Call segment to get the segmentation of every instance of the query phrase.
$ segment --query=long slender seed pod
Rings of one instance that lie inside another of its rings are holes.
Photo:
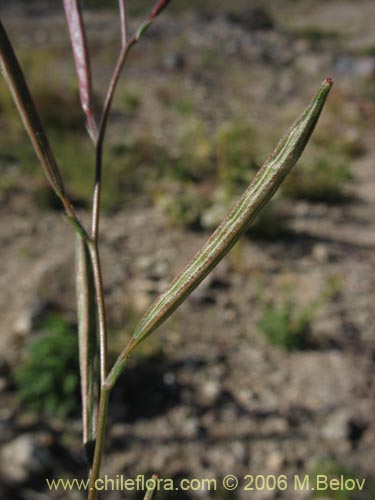
[[[79,0],[63,0],[64,7],[72,46],[75,65],[78,83],[80,99],[82,108],[86,117],[86,124],[89,135],[95,143],[98,133],[93,110],[92,87],[92,82],[91,71],[85,31],[83,21],[81,8]]]
[[[79,349],[79,357],[81,388],[83,435],[83,443],[86,453],[88,461],[91,466],[96,437],[97,398],[99,379],[99,355],[96,322],[94,283],[91,261],[86,242],[78,233],[76,236],[76,287],[78,326]]]
[[[11,93],[24,125],[47,178],[51,186],[61,201],[68,217],[77,231],[87,239],[88,236],[77,215],[66,193],[58,165],[53,154],[48,140],[43,128],[22,71],[10,41],[3,25],[0,20],[0,66],[6,83]]]
[[[139,322],[127,347],[123,350],[107,378],[107,382],[109,386],[113,385],[122,371],[130,354],[136,345],[142,341],[160,326],[179,306],[230,250],[249,226],[261,209],[266,205],[297,161],[304,149],[315,127],[333,82],[329,77],[323,83],[317,93],[299,119],[297,119],[271,155],[263,165],[238,201],[213,234],[180,273],[175,277],[167,288],[151,305]]]
[[[65,197],[65,192],[61,176],[53,154],[37,113],[23,74],[4,27],[0,20],[0,55],[1,69],[5,80],[14,100],[31,141],[38,157],[44,168],[47,177],[57,195],[61,198]]]

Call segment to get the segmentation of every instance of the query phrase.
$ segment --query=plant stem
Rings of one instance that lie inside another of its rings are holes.
[[[144,500],[152,500],[154,495],[154,492],[157,485],[156,480],[157,482],[158,476],[157,474],[153,474],[152,478],[151,478],[154,482],[152,486],[148,489],[145,495]]]
[[[128,33],[127,12],[127,0],[119,0],[120,19],[121,23],[121,39],[122,47],[123,47],[127,44],[128,38]]]
[[[112,384],[107,381],[107,335],[103,286],[100,258],[98,249],[101,195],[103,151],[104,140],[111,106],[118,81],[127,56],[130,50],[158,14],[171,0],[159,1],[144,25],[138,30],[137,34],[128,39],[127,23],[126,0],[119,0],[120,15],[122,35],[122,47],[107,92],[97,136],[94,137],[96,149],[95,172],[95,179],[92,214],[91,237],[88,241],[88,246],[92,263],[98,315],[100,355],[100,370],[101,388],[98,414],[97,418],[96,441],[90,476],[88,500],[96,500],[96,484],[100,471],[104,445],[109,397],[112,388],[118,377],[113,377]],[[122,358],[121,369],[126,365],[127,354]],[[129,355],[133,343],[132,339],[129,344]]]
[[[108,406],[111,388],[102,383],[99,405],[97,425],[96,443],[94,453],[94,457],[90,475],[88,496],[88,500],[96,500],[97,496],[96,484],[100,471],[105,439]]]
[[[90,240],[88,246],[92,265],[94,282],[98,317],[99,338],[100,354],[100,378],[102,390],[103,388],[107,373],[107,336],[106,317],[103,284],[100,260],[98,248],[98,242]]]
[[[89,487],[88,500],[95,500],[97,495],[95,485],[99,475],[103,452],[107,418],[108,403],[111,389],[105,382],[107,374],[107,335],[106,318],[102,276],[100,259],[98,247],[100,214],[102,170],[103,146],[108,118],[116,86],[119,79],[122,68],[129,50],[134,43],[131,39],[129,42],[122,47],[110,84],[107,94],[96,142],[95,184],[94,188],[92,218],[91,238],[88,244],[92,264],[96,297],[99,329],[100,361],[100,375],[101,385],[99,406],[96,429],[96,441],[93,462],[91,470]],[[123,19],[125,16],[125,3],[119,3],[123,6],[122,15]]]
[[[100,123],[96,146],[96,157],[95,178],[95,182],[93,200],[92,229],[92,239],[97,242],[99,229],[99,216],[100,208],[101,190],[102,168],[103,146],[108,119],[115,90],[125,61],[128,53],[134,42],[132,38],[126,45],[122,47],[108,90]]]

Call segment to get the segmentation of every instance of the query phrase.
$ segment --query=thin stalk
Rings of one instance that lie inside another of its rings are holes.
[[[108,119],[116,87],[125,61],[131,47],[134,43],[132,38],[121,50],[108,90],[101,119],[96,147],[96,157],[95,182],[93,200],[92,229],[92,238],[95,242],[98,238],[99,226],[99,218],[101,194],[102,164],[103,150],[103,146]]]
[[[96,442],[90,476],[88,500],[97,500],[96,483],[100,473],[105,437],[109,397],[113,385],[106,384],[107,370],[107,334],[104,297],[100,258],[98,249],[101,194],[103,151],[104,140],[109,116],[114,95],[119,78],[126,59],[129,52],[160,12],[169,4],[171,0],[160,0],[149,17],[133,37],[128,40],[126,0],[119,0],[121,27],[121,38],[122,46],[108,89],[100,122],[98,133],[95,139],[96,158],[95,163],[95,182],[93,196],[91,235],[88,245],[92,264],[98,316],[100,357],[100,371],[101,387],[97,423]],[[133,340],[129,344],[129,353],[132,347]],[[150,491],[148,497],[153,496]]]
[[[158,476],[157,474],[153,474],[152,478],[151,479],[153,480],[153,484],[147,491],[145,495],[144,500],[152,500],[154,495],[155,487],[156,489]]]
[[[125,0],[119,0],[120,21],[121,23],[121,39],[122,47],[123,47],[127,44],[128,38],[128,34],[127,13],[127,1]]]
[[[92,263],[98,313],[99,336],[100,358],[100,377],[101,383],[103,386],[107,373],[107,334],[105,306],[100,258],[98,248],[100,214],[102,174],[103,145],[108,118],[116,86],[118,80],[129,49],[131,45],[126,45],[122,50],[118,61],[110,84],[105,103],[97,140],[96,148],[95,184],[94,188],[92,218],[91,241],[89,246]]]
[[[99,228],[99,217],[101,193],[102,161],[103,151],[103,145],[111,106],[118,81],[123,67],[130,49],[134,46],[151,25],[159,14],[170,4],[172,0],[159,0],[155,5],[151,13],[146,20],[132,37],[128,39],[126,0],[119,0],[119,4],[121,25],[121,34],[122,46],[109,86],[106,97],[100,122],[98,134],[96,142],[96,157],[95,180],[93,199],[92,228],[91,234],[94,242],[97,241]]]
[[[99,217],[101,193],[102,162],[103,150],[103,145],[111,106],[119,78],[125,62],[130,50],[139,40],[151,25],[156,18],[167,6],[172,0],[159,0],[146,20],[132,37],[128,39],[127,21],[126,0],[119,0],[120,16],[121,21],[122,45],[120,53],[109,85],[101,118],[96,143],[96,158],[95,181],[93,200],[92,229],[92,237],[93,241],[97,241],[99,226]]]
[[[96,484],[99,477],[102,459],[105,440],[107,418],[108,406],[111,389],[104,384],[102,384],[100,399],[99,404],[97,427],[96,444],[94,454],[93,462],[90,475],[88,496],[88,500],[96,500],[97,497]]]
[[[99,336],[100,354],[100,373],[101,383],[103,386],[107,373],[107,334],[105,308],[100,258],[98,248],[100,213],[101,196],[102,174],[103,145],[110,110],[116,86],[127,54],[130,48],[129,44],[123,47],[112,78],[107,95],[104,107],[96,145],[96,155],[95,182],[93,198],[92,221],[90,252],[92,261],[98,311]]]
[[[107,335],[106,318],[103,283],[100,260],[97,241],[90,241],[88,245],[92,265],[94,282],[96,298],[98,319],[100,356],[100,376],[101,386],[103,386],[107,375]]]

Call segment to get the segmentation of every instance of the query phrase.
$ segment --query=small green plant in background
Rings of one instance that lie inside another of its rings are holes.
[[[306,26],[297,30],[294,30],[293,34],[298,38],[305,39],[311,42],[320,42],[328,40],[336,39],[340,37],[340,33],[332,30],[328,30],[322,29],[318,26]]]
[[[135,91],[128,91],[124,94],[123,99],[123,103],[124,109],[126,113],[132,116],[133,115],[138,111],[141,105],[141,99],[137,92]]]
[[[260,166],[257,162],[258,151],[255,131],[247,124],[233,122],[221,126],[216,135],[216,155],[218,178],[219,184],[225,192],[229,199],[233,199],[233,196],[237,196],[243,190]]]
[[[372,477],[368,477],[364,478],[356,472],[350,469],[345,465],[332,458],[328,457],[319,461],[312,466],[309,476],[311,480],[311,485],[316,484],[317,476],[325,476],[329,479],[339,479],[343,476],[347,479],[351,479],[355,481],[359,479],[365,479],[366,488],[361,491],[350,491],[343,489],[334,489],[329,486],[325,491],[313,491],[312,498],[336,500],[370,500],[374,498],[375,490],[375,479]]]
[[[284,293],[284,297],[273,300],[266,300],[262,298],[262,291],[259,297],[260,301],[263,302],[261,319],[258,322],[258,330],[267,340],[272,345],[284,348],[289,351],[308,349],[316,346],[316,343],[312,336],[312,330],[316,316],[321,308],[325,306],[328,302],[336,300],[342,289],[342,277],[339,275],[331,275],[327,277],[323,290],[316,299],[303,306],[299,305],[288,288]]]
[[[179,141],[178,156],[167,169],[167,176],[176,181],[170,192],[157,198],[167,218],[172,224],[191,230],[212,230],[221,222],[259,167],[259,154],[256,133],[250,125],[239,121],[232,121],[220,126],[212,139],[203,124],[196,120],[191,120],[182,130]],[[262,211],[248,230],[249,236],[261,239],[275,239],[288,232],[286,219],[281,217],[277,200],[272,200]]]
[[[258,324],[259,331],[264,334],[270,344],[284,348],[288,350],[295,350],[307,348],[311,343],[311,327],[316,308],[316,304],[312,304],[303,308],[299,309],[291,297],[290,297],[279,303],[272,303],[265,306],[262,318]]]
[[[302,199],[314,202],[336,203],[344,200],[345,196],[345,189],[352,176],[349,160],[335,157],[321,156],[303,165],[301,169],[288,179],[285,183],[283,189],[283,193],[287,196],[293,199]]]
[[[161,201],[159,201],[169,221],[174,225],[193,230],[202,230],[202,216],[211,204],[205,195],[191,185],[180,184],[172,195],[170,194],[162,197]]]
[[[312,153],[308,159],[301,163],[301,168],[293,172],[284,183],[282,191],[283,195],[292,199],[303,199],[312,202],[320,202],[328,204],[333,204],[342,202],[347,198],[348,186],[352,177],[352,163],[362,155],[364,151],[361,137],[353,130],[344,130],[338,135],[332,132],[332,124],[328,123],[324,125],[314,137],[312,144]]]
[[[214,174],[213,151],[213,146],[210,140],[205,126],[202,121],[195,119],[189,119],[184,123],[179,132],[178,144],[178,148],[176,156],[171,158],[166,172],[167,176],[178,181],[196,184],[208,178]]]
[[[67,321],[59,313],[50,313],[40,319],[35,328],[42,335],[30,342],[27,349],[27,354],[25,358],[17,367],[14,374],[18,397],[21,403],[26,409],[61,418],[78,415],[80,408],[78,346],[78,342],[75,325]]]
[[[102,200],[103,151],[112,102],[122,69],[129,53],[165,8],[170,4],[172,0],[158,0],[140,27],[131,36],[128,27],[127,0],[119,0],[119,15],[121,27],[121,50],[108,88],[99,122],[94,111],[90,64],[84,21],[78,0],[63,0],[76,68],[81,106],[86,120],[86,127],[94,149],[92,174],[94,178],[91,227],[82,222],[64,182],[62,173],[47,137],[21,68],[5,29],[0,21],[0,59],[2,72],[46,176],[76,233],[76,278],[79,366],[81,389],[83,434],[82,439],[89,466],[88,500],[95,500],[97,496],[97,480],[100,474],[106,435],[108,407],[111,391],[124,371],[135,348],[163,324],[224,257],[247,230],[260,211],[265,207],[302,154],[318,121],[333,82],[330,78],[326,78],[302,114],[293,124],[214,232],[194,256],[154,301],[139,320],[113,365],[109,366],[108,333],[101,261],[99,251],[100,233],[99,229]],[[23,388],[28,374],[34,373],[39,356],[45,355],[49,376],[39,380],[35,390],[57,392],[62,380],[56,380],[56,367],[59,374],[71,358],[62,355],[53,363],[57,353],[71,351],[70,334],[62,335],[62,327],[52,323],[52,333],[48,342],[36,343],[21,375],[16,375]],[[199,161],[210,167],[210,149],[196,148],[195,152]],[[76,388],[74,378],[65,374],[62,379],[67,381],[62,384],[63,393],[71,394]],[[294,342],[300,342],[301,320],[294,329]],[[277,315],[286,323],[290,321],[289,308]],[[191,174],[194,182],[200,180],[200,173],[196,171]],[[57,401],[53,397],[47,407],[56,409]],[[227,161],[231,158],[235,161],[236,151],[229,150]],[[146,493],[146,500],[152,499],[153,488]],[[189,175],[185,164],[180,172]],[[112,173],[115,184],[121,180]],[[241,183],[243,172],[239,165]]]

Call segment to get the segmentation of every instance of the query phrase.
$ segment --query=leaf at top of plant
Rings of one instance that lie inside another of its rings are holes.
[[[76,286],[77,302],[79,349],[79,356],[81,387],[83,434],[83,442],[90,466],[92,462],[96,436],[96,425],[98,386],[98,347],[96,325],[96,317],[95,300],[92,265],[86,242],[78,233],[76,239]]]
[[[147,18],[144,22],[139,28],[134,36],[131,41],[131,44],[133,44],[139,40],[152,24],[153,22],[160,14],[171,2],[173,0],[158,0],[155,5],[153,9]]]
[[[318,91],[299,119],[297,119],[271,155],[262,166],[243,194],[224,220],[192,259],[172,281],[164,292],[156,298],[139,322],[127,347],[123,350],[107,378],[109,386],[114,384],[125,365],[128,357],[133,349],[138,344],[159,327],[180,305],[212,270],[229,251],[249,226],[261,209],[266,205],[291,169],[295,164],[303,151],[315,127],[333,82],[329,77],[323,83]]]
[[[92,89],[90,64],[85,31],[83,22],[82,13],[79,0],[63,0],[72,47],[75,65],[78,81],[80,99],[82,108],[86,116],[86,126],[91,138],[95,141],[97,137],[97,128],[93,111]]]
[[[10,90],[32,144],[39,159],[44,168],[47,177],[57,195],[63,200],[65,197],[65,191],[60,172],[41,123],[27,85],[22,71],[3,25],[0,20],[0,57],[1,69],[8,87]]]

